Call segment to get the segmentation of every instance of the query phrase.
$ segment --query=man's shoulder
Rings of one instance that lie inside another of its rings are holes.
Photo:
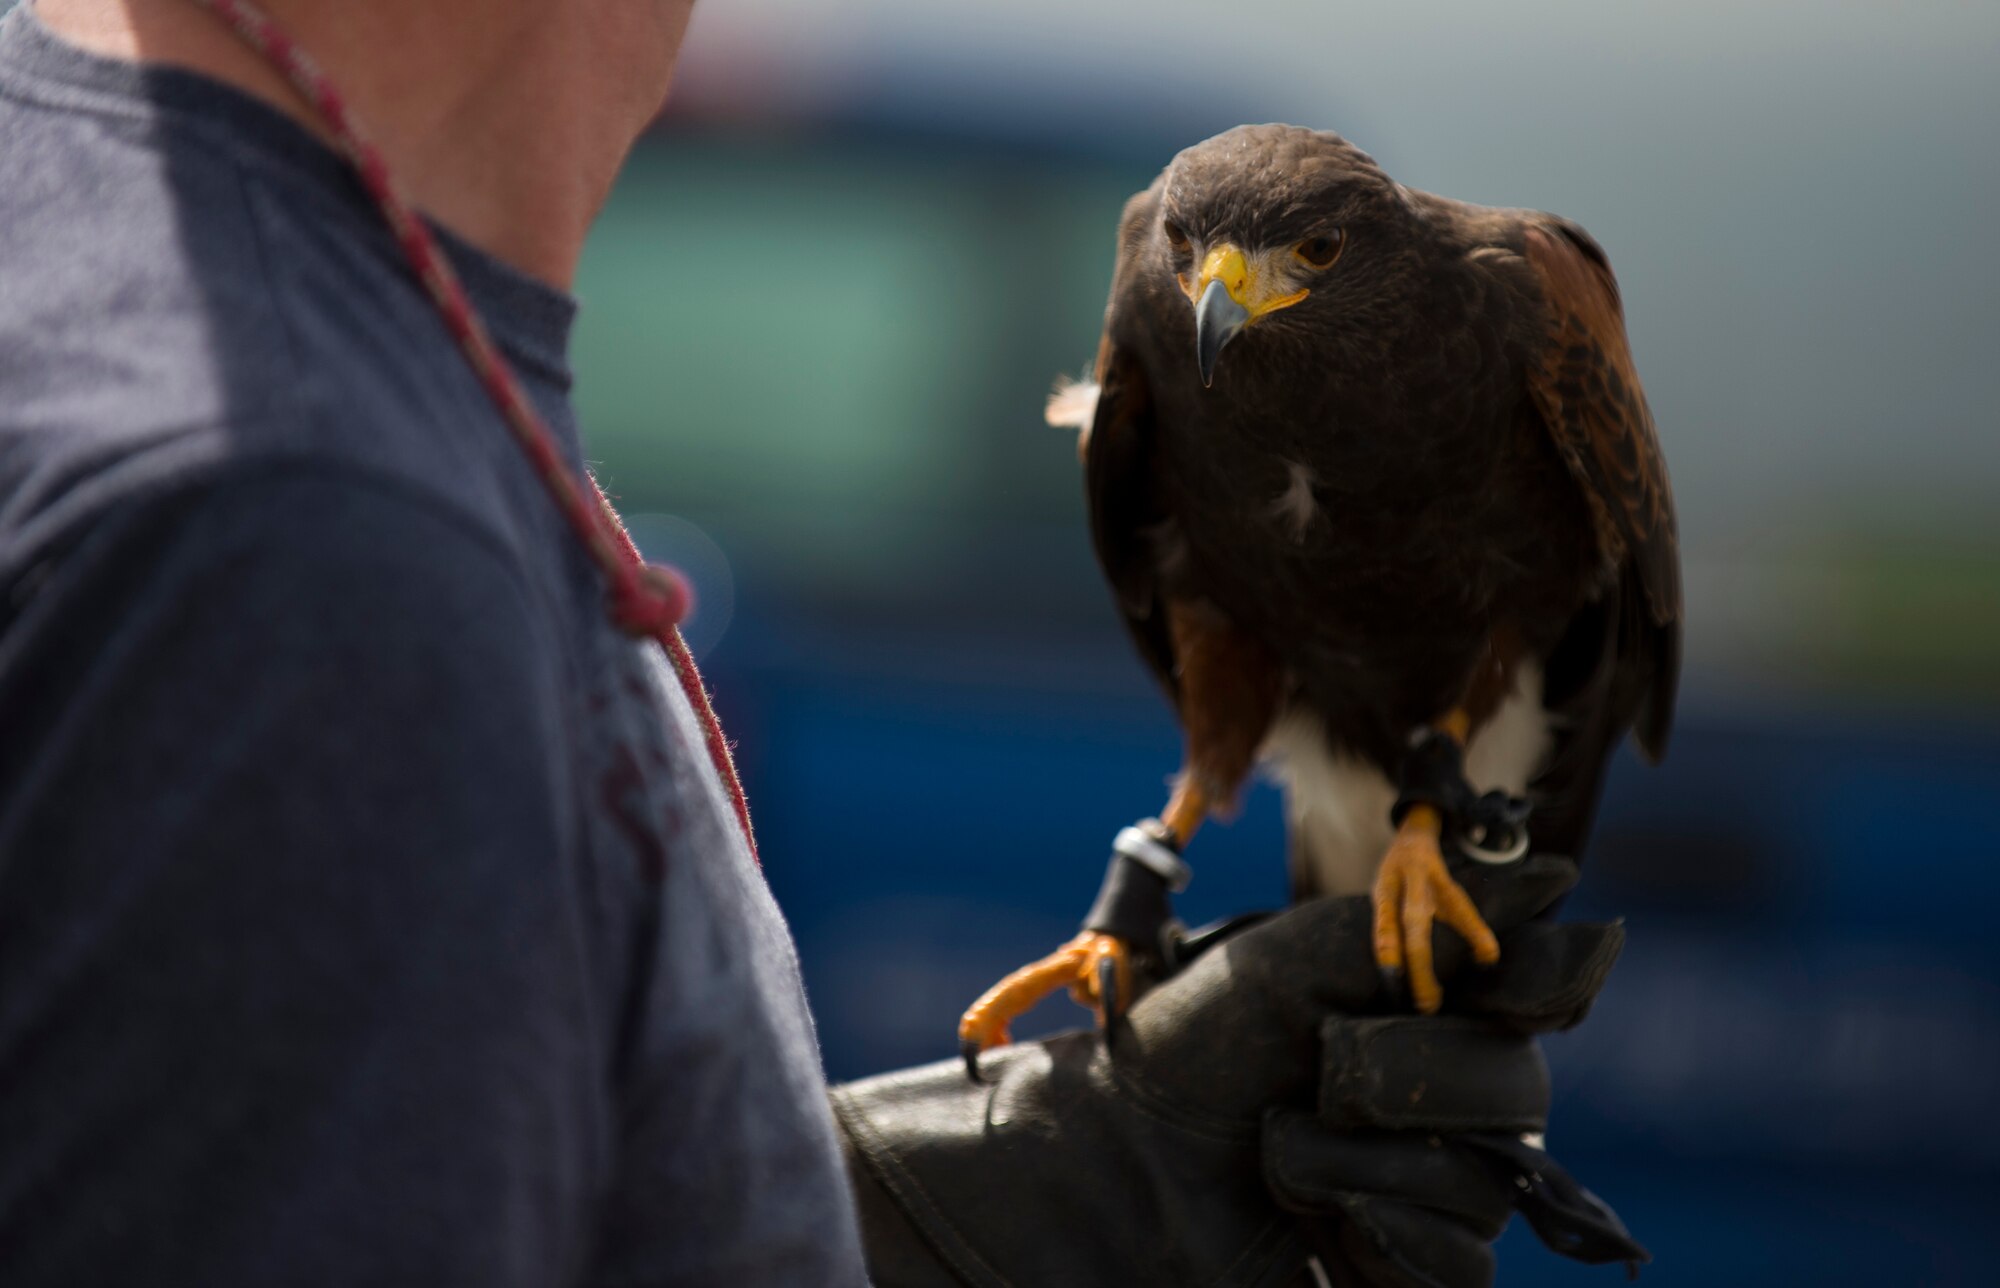
[[[392,476],[338,463],[269,459],[210,469],[147,493],[101,498],[69,540],[32,551],[0,532],[0,631],[88,638],[119,630],[156,610],[185,625],[202,605],[239,636],[322,628],[334,621],[374,620],[406,645],[422,637],[454,642],[487,632],[500,618],[522,647],[548,643],[541,632],[524,628],[541,612],[535,587],[512,550],[476,518]]]
[[[502,536],[515,520],[498,476],[514,464],[488,404],[425,302],[377,243],[379,235],[321,174],[288,174],[265,155],[249,166],[225,143],[167,120],[146,134],[114,116],[0,95],[0,243],[0,464],[0,552],[58,540],[115,506],[269,468],[323,468],[332,476],[384,480],[474,517]]]
[[[235,379],[237,371],[277,371],[285,358],[269,295],[242,273],[203,274],[197,266],[229,246],[239,258],[249,244],[249,215],[228,165],[195,152],[166,154],[141,135],[138,124],[115,113],[44,100],[10,80],[0,98],[0,129],[10,142],[0,153],[0,222],[9,250],[0,270],[0,542],[47,528],[76,510],[112,502],[115,494],[198,472],[246,449],[245,428],[276,412],[268,382]]]
[[[198,534],[199,541],[278,558],[341,561],[369,551],[395,550],[410,567],[474,565],[526,584],[531,545],[495,505],[481,503],[477,490],[454,489],[438,474],[344,449],[331,450],[288,432],[311,408],[274,410],[255,420],[166,420],[126,432],[97,423],[24,431],[0,424],[0,592],[98,542],[128,547],[125,557],[151,557],[159,543]]]

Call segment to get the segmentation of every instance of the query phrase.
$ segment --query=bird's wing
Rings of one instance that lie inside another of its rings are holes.
[[[1143,658],[1177,704],[1179,697],[1172,637],[1158,579],[1156,547],[1167,519],[1155,487],[1153,402],[1143,369],[1131,353],[1115,344],[1107,333],[1101,342],[1096,367],[1097,391],[1093,415],[1081,443],[1092,542],[1121,615]]]
[[[1603,628],[1610,646],[1610,712],[1616,722],[1611,737],[1630,720],[1641,749],[1654,761],[1663,754],[1670,730],[1679,666],[1682,608],[1676,520],[1665,464],[1627,340],[1617,285],[1603,251],[1579,227],[1544,215],[1525,230],[1525,258],[1539,283],[1550,329],[1528,372],[1530,397],[1596,515],[1601,543],[1619,567],[1619,585],[1603,606]]]

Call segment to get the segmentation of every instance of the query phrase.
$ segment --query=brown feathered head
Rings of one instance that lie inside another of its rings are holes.
[[[1159,225],[1153,230],[1155,262],[1163,264],[1194,309],[1196,356],[1204,385],[1212,384],[1218,357],[1239,336],[1310,338],[1319,344],[1367,334],[1382,324],[1384,307],[1407,296],[1408,278],[1421,258],[1424,224],[1408,193],[1361,151],[1336,134],[1280,125],[1241,126],[1180,152],[1163,176]]]

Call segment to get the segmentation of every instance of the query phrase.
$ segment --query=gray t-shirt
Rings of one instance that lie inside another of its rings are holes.
[[[202,77],[99,60],[63,44],[20,8],[0,20],[0,1281],[6,1284],[841,1285],[865,1278],[792,942],[728,809],[691,712],[659,650],[609,626],[600,585],[343,164],[281,113]],[[447,238],[477,303],[578,469],[565,355],[570,299]]]

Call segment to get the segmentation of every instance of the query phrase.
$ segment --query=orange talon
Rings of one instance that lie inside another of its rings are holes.
[[[1076,1002],[1094,1009],[1100,1028],[1125,1010],[1135,996],[1130,946],[1115,935],[1086,930],[1045,958],[1014,971],[986,991],[963,1015],[959,1023],[960,1050],[970,1079],[981,1082],[977,1058],[983,1051],[1009,1043],[1009,1025],[1049,994],[1066,985]],[[1128,831],[1141,831],[1178,855],[1208,815],[1210,796],[1191,772],[1180,775],[1161,819],[1138,824]],[[1162,879],[1169,879],[1152,863],[1148,863]]]
[[[1404,874],[1401,865],[1392,865],[1385,860],[1378,873],[1373,895],[1375,956],[1379,967],[1385,972],[1402,972],[1404,965],[1403,941],[1397,915],[1404,887]]]
[[[1435,972],[1432,941],[1433,925],[1441,920],[1465,937],[1477,961],[1488,965],[1498,960],[1500,948],[1470,899],[1447,871],[1438,843],[1440,823],[1436,810],[1420,804],[1409,811],[1384,859],[1374,887],[1376,959],[1384,971],[1406,971],[1413,1002],[1420,1013],[1436,1013],[1442,1002],[1442,989]]]
[[[1010,1024],[1050,994],[1067,985],[1080,1003],[1095,1008],[1101,1024],[1105,1019],[1099,974],[1106,964],[1111,968],[1118,1012],[1132,995],[1128,946],[1114,936],[1086,931],[1048,956],[1012,972],[984,993],[964,1014],[959,1023],[961,1049],[970,1072],[977,1078],[976,1057],[982,1052],[1010,1042]]]
[[[1072,997],[1077,1003],[1093,1010],[1101,1027],[1107,1020],[1102,993],[1102,970],[1107,963],[1111,967],[1114,1013],[1121,1013],[1132,997],[1129,953],[1123,941],[1112,935],[1087,932],[1071,943],[1082,950],[1076,978],[1069,984]]]

